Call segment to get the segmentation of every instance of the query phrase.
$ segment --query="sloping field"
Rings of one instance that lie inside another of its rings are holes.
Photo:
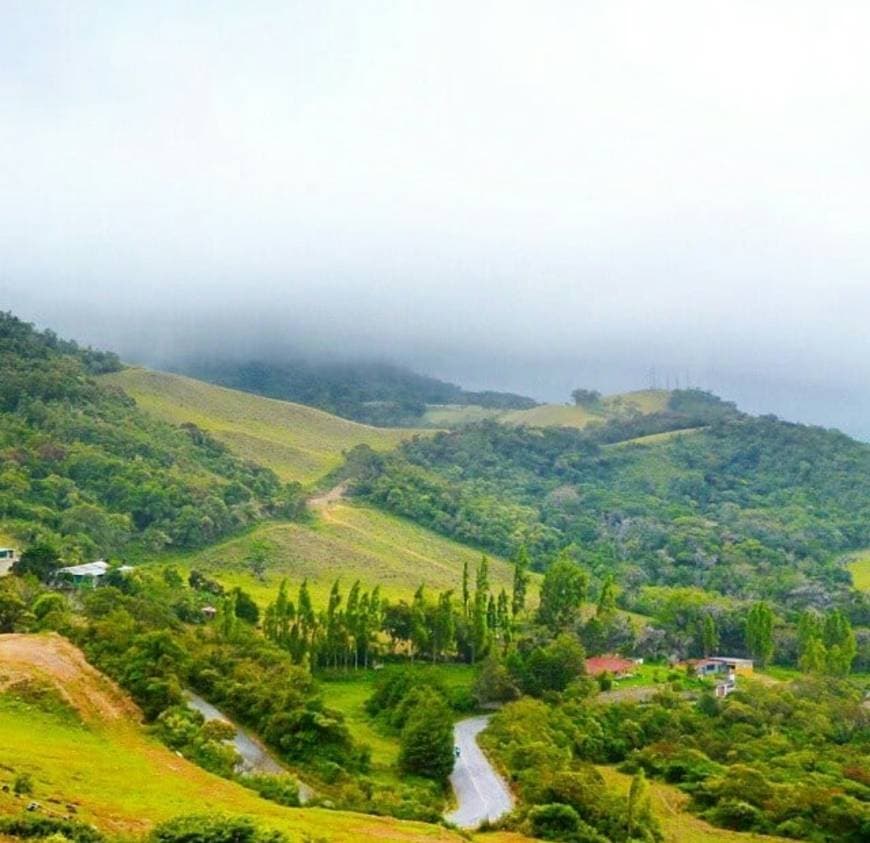
[[[696,427],[662,432],[620,441],[612,444],[606,445],[605,448],[618,448],[630,445],[653,445],[684,436],[691,436],[705,429],[704,427]]]
[[[581,428],[629,413],[638,413],[648,414],[665,410],[671,393],[666,390],[645,390],[605,396],[597,407],[588,408],[567,404],[544,404],[525,410],[501,410],[486,408],[475,405],[433,405],[428,408],[424,418],[425,423],[433,426],[456,427],[491,418],[505,424],[525,425],[532,427],[574,427]]]
[[[674,786],[650,780],[649,791],[653,813],[661,824],[666,843],[739,843],[750,843],[750,841],[782,841],[787,838],[726,830],[716,827],[688,812],[686,807],[689,797]],[[609,788],[627,796],[632,777],[607,766],[597,766]]]
[[[214,573],[224,583],[243,586],[259,602],[272,601],[282,577],[286,577],[293,588],[308,577],[315,599],[322,602],[335,578],[340,577],[345,593],[357,578],[368,588],[379,584],[384,597],[409,599],[421,583],[431,590],[461,589],[463,563],[467,561],[472,575],[482,553],[413,523],[367,506],[335,501],[317,509],[313,523],[264,523],[245,535],[199,551],[161,560],[171,562],[186,570],[193,568]],[[510,592],[513,568],[503,560],[490,556],[490,581],[495,592],[502,587]],[[255,541],[265,542],[268,552],[268,567],[263,581],[254,577],[247,562]]]
[[[342,452],[359,444],[366,444],[377,450],[388,450],[417,431],[377,428],[346,420],[307,406],[276,400],[213,385],[182,376],[136,368],[102,376],[103,382],[118,385],[134,398],[142,409],[172,424],[191,422],[212,434],[238,455],[273,469],[282,480],[310,483],[337,467],[342,462]]]
[[[80,652],[65,640],[55,635],[0,635],[0,675],[4,687],[17,684],[19,689],[0,693],[0,782],[8,783],[16,773],[31,773],[35,785],[34,799],[43,806],[43,814],[64,816],[67,804],[76,806],[76,818],[113,834],[141,834],[157,822],[182,814],[220,812],[249,815],[264,826],[279,829],[298,842],[305,836],[342,843],[371,839],[410,841],[460,841],[462,837],[438,826],[321,809],[286,808],[262,799],[233,782],[221,779],[179,757],[148,735],[139,724],[136,708],[115,685],[88,666]],[[69,711],[42,701],[28,703],[21,689],[24,682],[52,686],[73,708]],[[0,793],[0,813],[19,813],[24,804],[10,793]]]

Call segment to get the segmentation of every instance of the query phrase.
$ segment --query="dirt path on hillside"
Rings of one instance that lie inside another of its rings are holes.
[[[349,481],[345,480],[340,483],[328,491],[320,495],[308,498],[308,506],[314,509],[323,508],[333,503],[340,501],[344,496],[349,486]]]
[[[85,721],[96,722],[123,719],[141,720],[141,713],[114,683],[91,666],[80,651],[65,639],[54,633],[37,635],[17,634],[0,634],[0,688],[38,679],[50,684],[71,707],[78,711]]]

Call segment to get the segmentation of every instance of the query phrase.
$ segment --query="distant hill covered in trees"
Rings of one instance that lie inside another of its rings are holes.
[[[407,368],[384,362],[315,362],[299,358],[281,360],[239,362],[212,360],[191,361],[175,367],[175,371],[222,386],[316,407],[346,418],[378,426],[412,426],[418,424],[428,405],[474,405],[495,409],[527,409],[537,405],[533,399],[515,394],[491,391],[475,392],[467,391],[454,384],[414,372]]]

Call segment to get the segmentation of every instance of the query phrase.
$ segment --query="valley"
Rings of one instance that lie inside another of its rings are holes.
[[[581,839],[598,842],[756,839],[860,840],[870,794],[859,770],[867,749],[868,606],[864,572],[870,519],[870,448],[833,431],[749,416],[718,397],[696,391],[645,391],[601,398],[578,389],[583,405],[491,406],[521,399],[487,393],[484,404],[430,405],[421,419],[445,429],[373,427],[307,407],[172,375],[122,367],[115,357],[61,344],[6,315],[5,330],[0,535],[23,556],[0,582],[0,724],[9,741],[0,751],[0,778],[17,794],[0,794],[0,833],[40,821],[93,823],[105,837],[181,834],[204,813],[250,815],[261,833],[278,830],[293,840],[460,839],[448,820],[473,829],[487,814],[501,829],[480,831],[480,840]],[[493,764],[507,784],[491,807],[472,805]],[[97,574],[70,581],[66,566],[101,556],[108,560]],[[254,777],[239,775],[238,747],[265,763]],[[36,819],[15,820],[25,794],[38,804]],[[750,667],[737,678],[720,674],[730,662]],[[807,769],[805,746],[821,766]]]

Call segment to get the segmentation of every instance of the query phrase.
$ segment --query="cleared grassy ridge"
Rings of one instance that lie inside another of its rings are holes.
[[[671,393],[666,390],[642,390],[603,397],[598,406],[588,408],[565,404],[544,404],[525,410],[499,410],[470,405],[432,405],[424,416],[424,422],[433,426],[456,427],[490,418],[505,424],[524,425],[531,427],[572,427],[581,428],[632,412],[646,414],[665,411]]]
[[[273,469],[282,480],[309,484],[336,468],[342,461],[342,452],[359,444],[366,444],[377,450],[388,450],[418,431],[376,428],[343,419],[313,408],[216,386],[182,376],[136,368],[130,368],[100,378],[103,382],[117,385],[134,398],[141,409],[171,424],[191,422],[212,434],[238,455]]]
[[[472,572],[481,558],[480,552],[403,519],[366,506],[340,501],[318,508],[312,523],[264,523],[242,536],[196,552],[160,559],[187,571],[193,568],[212,573],[227,585],[240,585],[260,603],[273,600],[280,581],[285,576],[294,587],[307,577],[315,599],[323,602],[334,579],[339,576],[346,592],[356,578],[369,589],[380,584],[382,595],[391,599],[410,598],[421,583],[431,590],[461,589],[462,564],[467,561]],[[253,576],[246,561],[250,555],[253,541],[264,541],[269,549],[269,563],[263,581]],[[503,587],[510,592],[513,570],[504,560],[490,556],[490,578],[494,592]]]
[[[149,736],[138,723],[135,705],[115,686],[86,663],[79,651],[59,636],[0,635],[0,674],[3,687],[22,680],[51,685],[58,696],[58,705],[26,702],[11,693],[0,693],[0,782],[9,783],[17,772],[30,772],[35,784],[34,797],[49,815],[64,815],[68,804],[77,806],[77,818],[111,834],[141,834],[157,822],[182,814],[222,812],[248,815],[266,827],[280,829],[296,841],[307,835],[340,843],[374,838],[404,841],[460,841],[462,837],[438,826],[336,811],[285,808],[265,800],[237,784],[221,779],[179,757]],[[9,793],[0,793],[0,813],[20,813],[24,803]]]
[[[870,592],[870,550],[865,550],[858,553],[847,563],[847,567],[852,576],[854,587],[862,591]]]
[[[688,812],[686,808],[689,797],[674,786],[651,780],[649,780],[649,791],[653,813],[660,822],[666,843],[694,843],[699,840],[708,843],[746,843],[750,841],[778,841],[786,838],[743,832],[739,832],[718,828]],[[632,777],[606,765],[597,767],[609,788],[623,796],[627,796]]]

